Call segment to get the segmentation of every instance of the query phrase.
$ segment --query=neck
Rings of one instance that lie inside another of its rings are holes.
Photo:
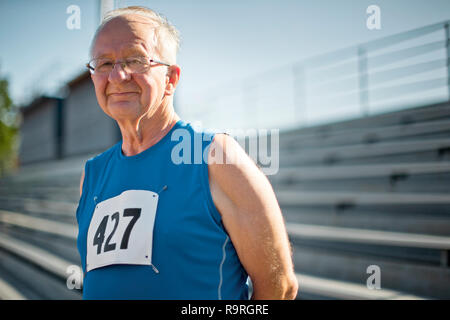
[[[123,138],[122,145],[122,151],[125,156],[132,156],[138,154],[154,145],[162,139],[172,128],[180,118],[175,112],[172,104],[165,105],[167,106],[160,105],[154,113],[152,114],[147,113],[133,123],[124,123],[119,121],[118,124]]]

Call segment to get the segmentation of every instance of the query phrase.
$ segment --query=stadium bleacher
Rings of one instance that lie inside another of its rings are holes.
[[[293,257],[299,284],[298,299],[450,299],[450,103],[432,105],[288,131],[280,132],[280,169],[278,174],[269,177],[282,209],[293,250]],[[84,161],[92,155],[75,158],[32,164],[23,167],[16,173],[0,180],[0,298],[49,299],[81,299],[80,290],[69,290],[66,285],[68,265],[80,265],[75,241],[77,232],[75,214],[79,193],[79,180]],[[368,277],[367,268],[373,265],[380,267],[381,290],[369,289],[366,284]]]

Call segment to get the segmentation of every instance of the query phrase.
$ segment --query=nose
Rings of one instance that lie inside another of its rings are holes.
[[[131,75],[126,72],[123,68],[121,63],[116,63],[111,71],[109,75],[108,80],[113,83],[117,83],[130,80],[131,76]]]

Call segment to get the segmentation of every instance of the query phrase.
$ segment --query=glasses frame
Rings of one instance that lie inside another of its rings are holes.
[[[164,65],[169,67],[172,65],[155,59],[145,57],[147,58],[150,63],[154,63]],[[96,73],[99,74],[110,74],[110,72],[114,70],[116,64],[121,64],[122,68],[124,69],[123,65],[122,65],[124,62],[124,60],[118,60],[113,62],[111,71],[106,73]],[[95,68],[90,65],[94,60],[99,59],[97,58],[95,59],[93,59],[86,64],[86,66],[90,72],[90,73],[95,75]],[[144,73],[150,69],[151,65],[150,66],[146,71],[137,74],[141,74]],[[132,74],[136,74],[134,73],[129,73]]]

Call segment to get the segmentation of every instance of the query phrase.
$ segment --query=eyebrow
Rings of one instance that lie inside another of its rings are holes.
[[[130,47],[132,48],[125,48],[122,52],[122,54],[127,55],[135,53],[138,53],[136,54],[147,56],[147,54],[144,50],[134,47]],[[104,58],[110,57],[112,55],[109,53],[103,53],[95,58],[95,59]]]

